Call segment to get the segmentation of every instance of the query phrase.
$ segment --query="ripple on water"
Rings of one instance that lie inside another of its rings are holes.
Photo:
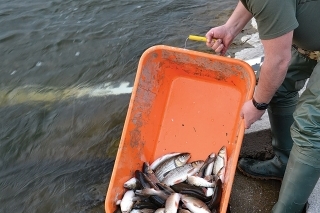
[[[91,0],[80,1],[64,0],[2,0],[0,7],[0,43],[3,54],[0,54],[1,67],[0,72],[0,154],[0,212],[104,212],[103,204],[124,122],[131,94],[125,94],[114,96],[87,96],[75,97],[77,93],[63,93],[67,91],[82,91],[80,86],[85,85],[90,88],[110,82],[128,82],[132,86],[140,57],[147,48],[159,44],[183,47],[185,40],[189,34],[203,35],[206,31],[228,15],[228,11],[236,5],[237,0],[212,1],[199,1],[167,0],[155,1],[137,0],[133,1]],[[188,48],[202,51],[207,50],[204,43],[189,43]],[[37,85],[36,90],[27,85]]]

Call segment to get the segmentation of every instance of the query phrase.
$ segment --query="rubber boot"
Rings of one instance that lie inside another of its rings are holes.
[[[303,154],[302,155],[303,151],[299,151],[301,148],[296,145],[294,145],[291,152],[284,178],[283,179],[279,195],[278,201],[275,205],[272,210],[273,213],[301,213],[303,210],[307,202],[309,197],[313,190],[320,176],[320,170],[318,161],[316,161],[310,156]],[[319,155],[319,151],[313,153],[312,154],[312,150],[304,153],[311,153],[310,155]]]
[[[283,107],[269,107],[268,112],[270,122],[271,126],[272,138],[272,144],[275,156],[272,159],[263,161],[248,158],[244,158],[240,159],[238,164],[238,168],[241,172],[247,176],[254,178],[261,179],[271,179],[282,180],[284,175],[289,156],[292,146],[293,142],[290,133],[290,128],[293,122],[293,117],[292,115],[295,109],[296,105],[294,103],[293,106]]]

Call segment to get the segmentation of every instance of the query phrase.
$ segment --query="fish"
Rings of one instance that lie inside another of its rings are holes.
[[[204,202],[196,198],[189,196],[185,195],[181,195],[181,200],[187,208],[188,209],[192,212],[201,213],[211,213],[210,209],[207,206]]]
[[[222,182],[223,184],[225,180],[225,166],[221,168],[218,173],[217,176]]]
[[[125,182],[124,184],[124,188],[129,189],[136,189],[141,187],[141,185],[139,181],[138,182],[137,178],[133,177],[132,178]]]
[[[221,155],[224,159],[225,165],[226,166],[228,158],[227,155],[227,150],[225,146],[224,146],[220,149],[223,149],[221,151]]]
[[[191,196],[199,199],[204,202],[210,202],[211,198],[210,196],[207,196],[202,193],[198,193],[197,191],[189,190],[182,190],[181,189],[180,194]]]
[[[204,162],[203,160],[199,160],[173,169],[167,173],[162,181],[162,183],[167,184],[165,185],[171,186],[177,183],[179,183],[185,181],[188,177],[189,176],[193,175],[199,171]]]
[[[215,181],[211,181],[211,182],[207,180],[204,178],[203,178],[196,176],[188,176],[187,178],[187,182],[192,185],[203,187],[215,187],[216,185]]]
[[[206,196],[206,190],[204,190],[204,188],[196,186],[191,185],[184,182],[180,183],[179,183],[172,186],[170,187],[173,189],[178,193],[187,195],[196,197],[197,198],[205,202],[209,202],[211,200],[211,196]]]
[[[217,175],[220,170],[222,167],[226,167],[227,161],[227,156],[226,147],[224,146],[219,150],[218,155],[215,161],[213,170],[213,174],[216,175]]]
[[[132,208],[133,209],[158,209],[158,206],[148,200],[141,200],[136,202],[135,202]]]
[[[214,193],[212,196],[212,197],[208,205],[209,210],[210,209],[213,209],[218,208],[221,200],[222,194],[222,181],[219,179],[218,178],[216,185]]]
[[[136,170],[135,172],[135,176],[141,184],[142,188],[152,188],[159,189],[157,185],[151,181],[149,177],[141,171],[140,170]]]
[[[167,173],[171,170],[177,167],[179,167],[185,165],[190,158],[191,157],[190,153],[182,153],[180,154],[175,156],[168,159],[163,162],[157,167],[155,169],[155,174],[159,181],[162,182],[165,175]]]
[[[162,190],[167,194],[169,195],[175,192],[173,189],[168,186],[164,184],[159,182],[160,183],[156,183],[156,184],[160,190]]]
[[[206,176],[208,176],[213,174],[214,161],[210,163],[209,163],[204,172],[204,176],[203,174],[204,178]],[[216,160],[216,157],[215,158]]]
[[[178,193],[174,193],[170,195],[166,201],[165,206],[165,211],[163,212],[168,213],[176,213],[179,205],[180,198],[180,194]]]
[[[160,207],[164,207],[166,200],[167,199],[160,198],[162,197],[155,195],[153,195],[149,197],[149,200],[160,208]]]
[[[150,163],[144,162],[143,164],[143,168],[142,170],[144,174],[146,174],[149,179],[154,183],[159,183],[159,181],[154,172],[151,168],[149,164]]]
[[[191,185],[184,182],[180,183],[178,183],[171,186],[171,187],[174,191],[179,193],[184,190],[188,190],[197,192],[198,194],[205,195],[204,190],[200,187]]]
[[[184,182],[176,184],[170,187],[175,190],[175,192],[182,194],[189,195],[189,196],[193,196],[205,202],[209,202],[211,199],[211,197],[210,196],[206,196],[205,191],[202,187],[195,186],[188,184]]]
[[[208,187],[206,190],[205,194],[207,197],[211,197],[213,195],[215,188]]]
[[[165,213],[209,213],[218,212],[222,194],[222,187],[225,177],[225,173],[227,162],[226,146],[222,146],[218,154],[212,153],[204,160],[199,160],[188,163],[188,161],[191,157],[191,154],[187,152],[175,153],[171,153],[161,157],[154,161],[150,166],[148,162],[143,162],[142,170],[136,170],[133,177],[124,183],[123,187],[127,189],[121,200],[115,201],[118,208],[114,213]]]
[[[155,170],[155,168],[159,166],[159,165],[165,161],[170,158],[178,155],[182,153],[179,152],[172,152],[174,153],[170,153],[165,155],[158,158],[154,161],[153,162],[150,166],[151,169],[154,170]]]
[[[137,195],[146,196],[150,196],[155,195],[160,197],[165,200],[169,197],[169,195],[165,193],[165,192],[161,190],[157,190],[153,188],[147,188],[140,190],[136,190],[135,193]]]
[[[132,207],[133,207],[135,194],[133,190],[129,190],[127,191],[126,191],[120,203],[120,208],[122,213],[129,213],[131,211]]]
[[[141,186],[141,188],[149,188],[151,187],[149,183],[145,180],[144,175],[144,173],[139,170],[136,170],[135,173],[135,178],[140,182]]]
[[[211,175],[214,162],[216,158],[216,154],[215,153],[211,153],[206,159],[204,162],[203,166],[202,166],[197,174],[197,176],[202,177],[206,175],[207,174],[205,174],[207,170],[211,170],[209,175]],[[211,168],[207,168],[209,167],[209,164]]]
[[[122,200],[116,200],[116,205],[120,205],[120,204]]]
[[[223,168],[224,164],[223,158],[222,158],[219,156],[217,156],[214,166],[213,170],[213,174],[216,175],[217,175],[221,168]]]

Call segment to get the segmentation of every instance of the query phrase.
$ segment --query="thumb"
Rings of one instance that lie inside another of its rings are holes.
[[[241,120],[242,118],[244,123],[245,129],[249,129],[251,125],[248,125],[248,123],[245,118],[244,115],[243,111],[242,110],[240,114]]]
[[[244,119],[244,114],[242,110],[241,109],[240,115],[241,119]]]
[[[212,29],[206,34],[207,44],[211,44],[212,40],[213,42],[214,37],[214,33]]]

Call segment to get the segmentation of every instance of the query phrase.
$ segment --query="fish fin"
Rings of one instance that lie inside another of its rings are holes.
[[[193,203],[193,205],[199,208],[203,208],[203,206],[202,205],[198,205],[195,203]]]
[[[121,199],[116,201],[116,205],[120,205],[120,204],[122,200]]]

